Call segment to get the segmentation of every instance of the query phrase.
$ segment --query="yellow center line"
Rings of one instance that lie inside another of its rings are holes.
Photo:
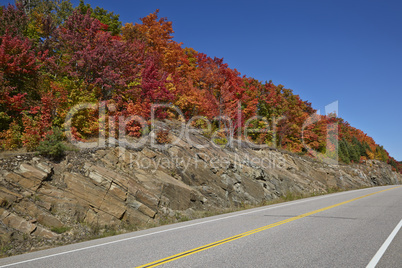
[[[386,191],[398,188],[402,186],[395,187],[368,194],[355,198],[339,203],[326,207],[303,214],[284,220],[274,223],[255,229],[230,237],[199,247],[170,256],[147,264],[139,266],[136,268],[151,267],[155,267],[184,257],[221,245],[241,238],[266,230],[287,223],[306,217],[311,215],[331,209],[354,201]]]

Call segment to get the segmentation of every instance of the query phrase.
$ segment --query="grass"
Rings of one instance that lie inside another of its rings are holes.
[[[317,196],[325,195],[327,194],[345,191],[347,191],[348,190],[337,188],[339,187],[330,187],[326,189],[326,192],[322,192],[302,193],[297,193],[289,191],[286,192],[281,196],[275,199],[271,200],[264,200],[259,203],[261,204],[255,204],[243,203],[234,211],[237,211],[254,208],[264,206],[276,204],[306,198]]]
[[[51,231],[56,233],[58,234],[61,234],[65,232],[70,230],[72,228],[64,226],[63,226],[61,227],[53,227],[52,226]]]
[[[111,227],[104,229],[101,233],[99,237],[100,238],[104,237],[113,236],[121,233],[116,229],[114,228],[109,228]]]
[[[7,207],[9,204],[8,200],[7,200],[3,198],[3,199],[0,200],[0,207]]]
[[[3,245],[5,246],[1,246],[0,251],[2,254],[2,255],[6,253],[10,250],[12,249],[12,245]]]

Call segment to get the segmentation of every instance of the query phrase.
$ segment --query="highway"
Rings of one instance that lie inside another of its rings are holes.
[[[303,199],[262,207],[144,230],[26,254],[0,259],[0,267],[186,267],[402,267],[402,186],[384,186],[337,193]]]

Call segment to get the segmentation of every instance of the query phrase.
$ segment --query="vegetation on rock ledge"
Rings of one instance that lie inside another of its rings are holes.
[[[252,123],[253,128],[264,129],[267,122],[276,128],[276,132],[255,133],[250,136],[255,143],[267,144],[301,154],[308,154],[304,144],[316,151],[325,153],[326,148],[336,145],[326,143],[327,125],[336,123],[338,127],[339,159],[346,163],[370,159],[377,159],[391,164],[394,170],[402,171],[402,165],[390,156],[384,148],[375,143],[373,139],[336,116],[320,116],[316,122],[304,128],[304,123],[316,112],[309,103],[282,85],[274,85],[271,81],[264,83],[250,77],[243,76],[235,69],[231,69],[222,59],[210,57],[191,48],[183,48],[181,43],[174,41],[172,23],[165,18],[158,18],[158,10],[141,19],[141,23],[127,23],[122,27],[118,15],[99,7],[94,8],[82,1],[75,9],[69,0],[31,1],[17,1],[15,5],[0,7],[0,149],[12,150],[22,146],[31,151],[49,149],[49,136],[55,127],[63,127],[67,114],[71,108],[80,103],[94,103],[105,102],[108,118],[116,119],[122,116],[138,115],[150,120],[151,103],[170,103],[179,108],[187,119],[197,116],[202,116],[209,120],[225,115],[233,121],[235,133],[244,130],[246,120],[256,116],[265,120],[256,119]],[[100,123],[97,110],[85,110],[79,112],[72,122],[72,134],[80,141],[98,135]],[[141,126],[132,119],[125,129],[130,136],[141,136]],[[56,156],[61,155],[62,147],[60,143],[45,153]],[[178,117],[172,113],[159,111],[156,118]],[[240,113],[236,110],[241,102]]]

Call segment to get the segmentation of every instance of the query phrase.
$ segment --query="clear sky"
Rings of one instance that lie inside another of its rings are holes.
[[[191,47],[212,57],[224,58],[231,68],[235,68],[243,74],[265,82],[271,80],[276,84],[283,84],[286,88],[290,88],[304,100],[310,101],[315,109],[324,110],[325,106],[335,101],[339,101],[339,116],[371,136],[397,160],[402,162],[402,125],[401,121],[402,81],[402,1],[394,0],[326,0],[236,1],[205,0],[201,1],[147,0],[106,1],[86,0],[94,7],[99,6],[119,14],[122,22],[138,22],[140,18],[160,8],[160,15],[173,22],[175,40],[183,43],[183,47]],[[79,0],[73,0],[74,5],[78,5]]]

